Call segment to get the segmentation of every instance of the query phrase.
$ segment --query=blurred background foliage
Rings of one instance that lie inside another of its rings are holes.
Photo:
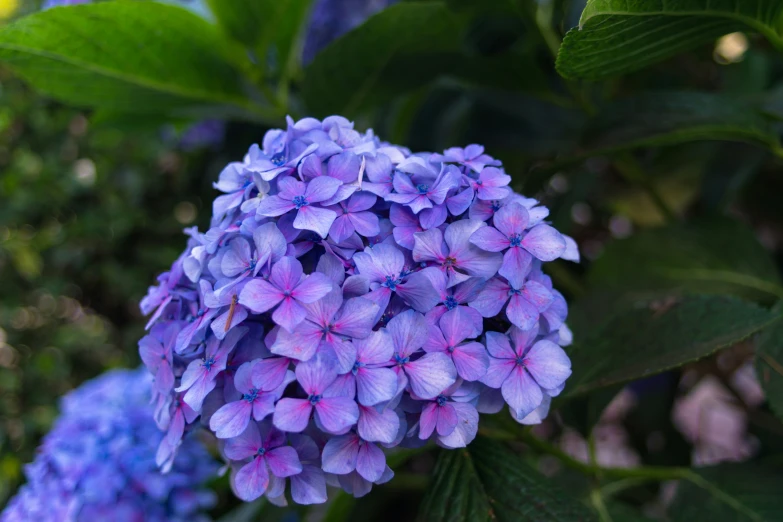
[[[554,226],[578,241],[584,260],[579,266],[552,263],[551,275],[573,304],[570,320],[577,342],[570,354],[577,370],[555,415],[532,433],[488,419],[484,435],[510,434],[519,457],[585,501],[600,520],[685,519],[692,515],[682,498],[702,494],[632,471],[642,466],[688,467],[747,460],[779,465],[783,447],[783,332],[778,324],[783,236],[781,119],[783,115],[783,56],[780,51],[781,7],[775,2],[751,0],[758,17],[735,18],[718,8],[650,15],[639,27],[610,0],[532,0],[401,2],[359,24],[388,2],[210,0],[188,5],[197,17],[151,2],[117,2],[121,19],[140,24],[133,36],[117,35],[110,9],[89,12],[93,17],[70,16],[71,6],[30,16],[0,30],[0,260],[0,502],[13,492],[21,479],[21,469],[56,415],[59,395],[110,367],[138,365],[136,344],[144,326],[136,305],[152,281],[183,250],[182,228],[208,224],[214,179],[227,162],[238,159],[271,126],[285,125],[284,116],[343,114],[385,139],[421,151],[479,142],[504,163],[516,189],[549,205]],[[313,512],[327,520],[407,520],[415,517],[431,473],[454,472],[453,463],[429,450],[401,463],[395,480],[357,502],[343,495]],[[160,82],[149,88],[124,85],[27,57],[18,45],[98,63],[109,71],[122,68],[141,40],[145,51],[172,59],[165,78],[145,60],[132,61],[126,73]],[[254,504],[234,510],[232,520],[295,520],[302,512]],[[712,481],[727,490],[718,467],[658,478]],[[37,12],[37,2],[0,2],[0,16],[11,18]],[[110,44],[95,56],[74,35],[88,26],[87,40]],[[749,512],[733,520],[767,520],[754,505]],[[428,501],[432,520],[445,519],[443,508]],[[216,515],[236,507],[236,502],[223,498]],[[639,20],[655,2],[639,1]],[[583,30],[570,32],[584,11]],[[164,27],[156,34],[144,17]],[[193,39],[174,42],[184,31]],[[779,472],[766,485],[780,484]]]

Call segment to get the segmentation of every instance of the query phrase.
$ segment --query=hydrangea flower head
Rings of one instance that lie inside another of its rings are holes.
[[[155,461],[156,451],[162,435],[151,418],[152,410],[149,404],[153,379],[143,370],[115,370],[83,385],[63,398],[61,416],[43,442],[33,463],[26,466],[25,473],[28,480],[0,516],[3,522],[18,522],[36,520],[42,522],[69,522],[97,520],[114,520],[118,522],[149,521],[180,521],[205,520],[202,510],[214,504],[213,494],[199,486],[217,472],[217,464],[196,439],[188,438],[179,442],[177,458],[168,464],[167,473],[161,473]]]
[[[360,134],[346,118],[333,116],[321,121],[308,118],[268,132],[260,145],[252,145],[243,161],[232,163],[221,173],[212,223],[205,233],[190,229],[187,249],[141,303],[144,312],[152,315],[149,332],[140,342],[140,352],[155,381],[156,420],[166,434],[157,458],[162,465],[171,459],[183,434],[206,425],[223,443],[220,448],[232,471],[231,485],[239,498],[249,501],[264,495],[274,503],[285,504],[287,487],[294,502],[308,504],[326,501],[326,484],[337,485],[358,497],[392,478],[383,447],[417,446],[429,440],[448,448],[464,447],[475,438],[481,413],[497,413],[505,402],[514,419],[529,425],[545,418],[551,398],[561,392],[570,373],[570,361],[561,346],[570,341],[565,300],[542,270],[543,264],[558,258],[578,261],[575,243],[545,222],[548,211],[535,200],[513,193],[501,164],[477,145],[450,149],[441,154],[417,153],[383,142],[370,131]]]

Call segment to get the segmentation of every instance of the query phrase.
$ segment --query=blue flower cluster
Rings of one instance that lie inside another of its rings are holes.
[[[183,440],[176,460],[163,475],[155,463],[155,453],[162,435],[151,418],[152,412],[149,402],[152,380],[144,369],[113,371],[85,384],[62,399],[62,413],[51,432],[46,436],[34,462],[25,467],[27,481],[0,516],[1,522],[57,522],[111,520],[116,522],[157,521],[163,522],[203,520],[202,510],[213,504],[215,495],[199,486],[217,472],[217,463],[196,440]]]
[[[293,501],[303,504],[325,502],[327,482],[359,497],[393,476],[381,447],[417,446],[431,439],[448,448],[464,447],[475,438],[480,413],[496,413],[507,403],[514,419],[525,424],[541,422],[572,370],[562,346],[570,343],[566,302],[541,269],[543,263],[559,258],[579,260],[575,243],[545,222],[549,211],[535,200],[514,194],[502,166],[478,145],[446,150],[443,154],[417,153],[379,140],[371,131],[359,133],[347,119],[334,115],[321,121],[307,118],[267,132],[261,145],[252,145],[243,160],[227,165],[218,178],[211,227],[203,232],[190,228],[188,247],[141,302],[142,312],[150,315],[149,334],[140,341],[140,354],[155,378],[156,420],[167,433],[157,457],[163,466],[172,458],[184,433],[199,421],[225,441],[221,448],[232,469],[232,486],[239,497],[248,501],[265,494],[272,502],[285,503],[285,487],[289,479]]]

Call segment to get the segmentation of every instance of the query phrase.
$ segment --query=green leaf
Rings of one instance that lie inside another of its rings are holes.
[[[770,119],[755,104],[733,96],[696,92],[665,92],[643,94],[613,102],[603,107],[598,116],[587,125],[582,143],[585,157],[644,147],[662,146],[701,140],[718,140],[748,142],[766,147],[780,155],[781,148],[777,134],[772,127]]]
[[[134,2],[118,1],[47,10],[27,16],[0,29],[0,59],[40,90],[67,103],[137,113],[173,113],[181,115],[210,114],[228,114],[244,118],[262,111],[247,98],[241,75],[231,58],[231,50],[213,25],[185,9],[155,2]]]
[[[750,303],[728,296],[687,296],[680,299],[627,302],[618,302],[617,306],[620,310],[591,331],[579,344],[570,349],[573,373],[566,386],[566,396],[576,396],[597,389],[653,375],[705,357],[741,341],[778,321],[779,315]]]
[[[753,231],[739,221],[720,217],[714,217],[637,232],[630,238],[609,243],[602,255],[593,265],[588,276],[588,283],[595,288],[623,291],[651,291],[674,290],[685,293],[734,293],[739,295],[768,301],[783,297],[783,290],[776,266],[768,251],[758,242]]]
[[[312,0],[208,0],[209,5],[219,24],[227,35],[258,53],[258,59],[263,63],[267,56],[267,51],[273,46],[278,69],[283,69],[288,65],[289,55],[295,47],[297,37],[303,25]]]
[[[766,522],[778,520],[783,509],[783,497],[780,493],[783,489],[783,474],[779,468],[760,464],[728,464],[691,471],[687,479],[680,482],[674,502],[670,509],[670,519],[675,522],[690,522],[700,520],[707,520],[713,522]]]
[[[783,6],[778,0],[684,0],[676,1],[648,0],[589,0],[582,14],[578,28],[570,30],[564,40],[557,57],[557,69],[565,78],[597,80],[637,70],[729,33],[739,31],[754,31],[764,34],[778,49],[783,49],[781,14]]]
[[[783,419],[783,323],[778,323],[765,331],[758,338],[755,364],[758,377],[770,407],[779,418]],[[775,309],[780,309],[782,305],[778,305]]]
[[[318,114],[334,113],[351,114],[371,99],[386,96],[423,85],[434,78],[440,61],[450,59],[458,52],[462,34],[466,26],[464,17],[459,17],[440,2],[402,2],[382,11],[369,19],[363,24],[336,41],[319,54],[306,69],[303,85],[303,94],[308,106]]]
[[[525,461],[503,444],[479,437],[465,449],[442,451],[433,474],[433,479],[420,511],[419,520],[428,522],[451,521],[480,522],[484,521],[517,522],[531,521],[540,522],[559,522],[592,521],[596,520],[588,508],[566,494],[530,467]]]

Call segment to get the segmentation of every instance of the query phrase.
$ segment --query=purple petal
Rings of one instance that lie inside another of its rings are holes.
[[[444,339],[448,346],[453,348],[466,339],[470,337],[474,329],[474,325],[465,320],[458,307],[445,313],[441,318],[439,323]]]
[[[515,366],[510,375],[503,383],[501,390],[503,397],[512,409],[516,417],[523,418],[536,409],[542,402],[543,398],[543,394],[540,387],[522,366]]]
[[[360,406],[360,414],[357,429],[358,433],[364,441],[373,442],[392,443],[395,439],[400,427],[400,421],[399,417],[395,411],[389,408],[379,411],[373,407]]]
[[[474,440],[478,429],[479,416],[477,410],[472,404],[466,403],[455,403],[451,404],[456,412],[458,420],[456,427],[450,434],[444,437],[439,437],[439,443],[448,448],[458,448],[465,447]]]
[[[397,390],[397,376],[390,368],[373,368],[363,367],[358,370],[356,374],[357,396],[359,403],[366,406],[370,406],[375,405],[393,398]]]
[[[336,378],[337,374],[334,360],[319,353],[316,357],[306,362],[300,363],[295,368],[296,378],[306,393],[310,395],[321,395]]]
[[[435,429],[437,424],[438,414],[439,413],[437,404],[434,402],[428,402],[423,408],[419,420],[419,438],[422,440],[426,440],[431,436]]]
[[[551,389],[561,386],[564,382],[571,374],[571,364],[570,360],[562,348],[550,341],[542,340],[533,345],[525,357],[525,366],[528,371],[542,388]]]
[[[526,300],[535,306],[540,311],[546,310],[549,307],[553,300],[554,296],[550,290],[542,284],[535,281],[528,281],[524,286],[522,290],[522,294]]]
[[[349,183],[356,182],[359,178],[359,173],[362,161],[359,156],[351,152],[341,152],[343,153],[330,157],[327,164],[327,175],[340,180],[345,183]]]
[[[391,336],[392,342],[396,352],[403,358],[409,356],[423,346],[427,337],[428,331],[426,321],[422,315],[412,310],[408,310],[395,316],[388,324],[386,330]]]
[[[359,448],[356,464],[356,471],[364,478],[369,481],[374,482],[380,479],[384,472],[386,467],[386,461],[384,453],[374,443],[366,443]]]
[[[338,318],[333,323],[333,329],[336,333],[356,339],[361,339],[365,338],[372,333],[372,328],[374,324],[374,319],[378,313],[378,307],[375,303],[363,298],[359,297],[350,299],[346,301]]]
[[[354,434],[332,437],[325,445],[323,449],[322,460],[322,469],[326,472],[341,475],[349,473],[355,470],[359,451],[359,438]]]
[[[248,268],[251,254],[250,244],[243,238],[239,237],[232,240],[229,247],[221,261],[221,270],[226,277],[233,277]]]
[[[442,225],[448,216],[448,211],[446,205],[440,204],[441,205],[436,205],[429,209],[422,210],[419,215],[421,226],[425,231]]]
[[[500,275],[504,276],[510,281],[511,285],[517,288],[521,287],[529,273],[531,269],[533,257],[525,249],[518,247],[513,247],[504,253],[502,264],[498,271]]]
[[[289,200],[284,199],[279,196],[269,196],[261,200],[257,209],[257,214],[261,216],[274,217],[282,215],[294,209],[295,205]]]
[[[266,452],[265,457],[271,472],[276,476],[282,478],[298,474],[302,471],[302,465],[295,449],[290,446],[281,446]]]
[[[539,224],[529,231],[522,241],[522,246],[530,252],[534,256],[542,261],[552,261],[562,255],[566,249],[566,241],[560,233],[549,225]]]
[[[240,400],[225,404],[212,415],[209,425],[217,437],[223,439],[236,437],[242,433],[247,427],[249,423],[252,409],[251,403],[245,400]]]
[[[420,312],[427,312],[437,305],[440,299],[428,277],[420,272],[409,275],[405,283],[397,285],[396,290],[397,294],[412,308]]]
[[[328,294],[333,289],[333,282],[326,276],[318,272],[314,272],[308,276],[295,287],[291,294],[293,298],[304,303],[311,303],[320,299]]]
[[[282,292],[280,290],[261,278],[250,280],[243,288],[239,296],[239,303],[256,313],[262,313],[267,311],[277,305],[283,298]]]
[[[342,184],[341,180],[326,176],[321,176],[313,179],[308,183],[304,195],[309,204],[318,203],[326,200],[334,195]]]
[[[504,234],[492,227],[481,227],[474,232],[470,238],[471,243],[472,243],[483,250],[491,252],[500,252],[509,247],[511,242],[509,240]]]
[[[324,475],[321,469],[310,465],[304,465],[301,473],[290,477],[292,499],[298,504],[302,505],[319,504],[326,502],[327,499],[326,486]]]
[[[414,234],[414,246],[412,255],[414,260],[418,262],[423,262],[430,261],[439,262],[443,260],[448,254],[443,241],[443,235],[440,229],[435,228]]]
[[[296,328],[306,318],[306,310],[292,298],[289,297],[284,299],[278,308],[273,312],[272,317],[274,322],[290,332],[293,332]]]
[[[380,233],[380,224],[377,215],[371,212],[355,212],[357,213],[350,214],[349,217],[353,227],[358,234],[364,237],[374,237]]]
[[[451,403],[447,403],[438,408],[438,416],[436,426],[437,432],[439,436],[446,436],[453,432],[456,427],[458,421],[456,411]]]
[[[519,295],[513,295],[510,299],[506,311],[506,316],[512,324],[523,330],[528,330],[536,326],[539,316],[539,311],[534,305]]]
[[[309,401],[305,399],[282,398],[276,405],[273,417],[273,422],[274,426],[283,431],[295,433],[303,432],[307,425],[313,408]]]
[[[269,484],[269,475],[263,458],[257,457],[249,463],[245,465],[234,475],[233,480],[234,489],[237,496],[242,500],[249,502],[259,498],[266,490]]]
[[[495,317],[502,309],[509,297],[508,293],[510,289],[509,285],[505,282],[497,278],[493,278],[488,281],[476,298],[468,304],[475,309],[484,317],[488,318]]]
[[[458,375],[467,381],[475,381],[480,379],[486,374],[489,364],[489,357],[484,346],[476,342],[472,342],[457,347],[452,354],[452,359],[456,368]]]
[[[233,460],[243,460],[256,454],[257,450],[262,446],[262,440],[259,432],[258,427],[255,423],[250,423],[242,433],[227,441],[223,450],[227,458]]]
[[[381,329],[370,334],[367,338],[354,340],[354,345],[357,351],[357,359],[366,364],[382,364],[390,361],[394,353],[394,347],[392,339],[387,330]]]
[[[427,399],[433,398],[439,394],[455,382],[457,377],[456,370],[450,358],[443,353],[428,353],[421,358],[405,365],[405,372],[408,378],[413,393],[422,398]]]
[[[350,214],[344,214],[337,217],[333,222],[328,233],[334,242],[340,243],[352,235],[355,231],[355,229]],[[332,208],[336,210],[336,206]]]
[[[449,211],[453,216],[458,216],[464,213],[470,206],[474,199],[474,190],[470,186],[457,194],[446,199],[446,204]]]
[[[327,432],[338,433],[347,428],[355,424],[358,420],[359,412],[357,404],[351,399],[344,397],[323,397],[315,406],[317,420]]]
[[[294,228],[301,230],[308,230],[318,233],[322,238],[326,238],[333,222],[338,215],[333,211],[328,209],[316,207],[308,205],[299,209],[293,224]],[[332,179],[323,177],[315,179]]]
[[[262,391],[270,391],[275,389],[283,383],[290,361],[285,357],[269,357],[269,358],[258,360],[252,365],[252,385]]]

